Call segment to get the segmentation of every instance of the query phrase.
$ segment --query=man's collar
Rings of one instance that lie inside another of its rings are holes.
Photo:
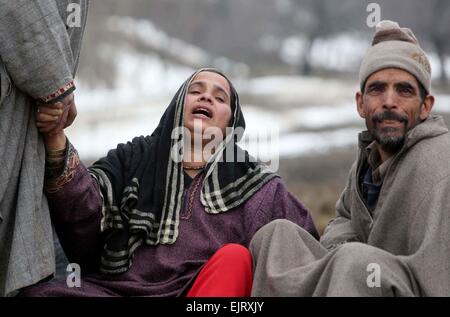
[[[374,140],[371,135],[369,131],[364,131],[360,133],[358,137],[359,143],[359,147],[362,149],[366,149]]]

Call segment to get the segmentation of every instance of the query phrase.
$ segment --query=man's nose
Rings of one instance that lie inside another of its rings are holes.
[[[395,92],[393,89],[388,89],[385,94],[385,98],[383,107],[387,109],[393,109],[397,107],[397,100]]]

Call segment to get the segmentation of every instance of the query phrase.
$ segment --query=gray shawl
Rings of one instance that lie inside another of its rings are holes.
[[[319,244],[304,230],[286,222],[276,222],[260,230],[251,241],[251,249],[255,263],[254,278],[252,294],[258,296],[395,296],[450,296],[450,134],[442,118],[433,116],[407,133],[405,144],[392,160],[385,177],[376,208],[370,212],[363,199],[357,182],[367,159],[364,149],[372,141],[364,132],[360,139],[360,154],[350,173],[347,185],[337,204],[336,218],[330,222]],[[379,287],[370,287],[370,270],[376,265],[381,269]]]
[[[0,296],[7,295],[18,289],[35,283],[53,273],[55,264],[52,233],[49,213],[46,199],[43,193],[45,154],[44,146],[35,124],[33,100],[49,95],[73,79],[75,75],[87,13],[88,0],[13,0],[0,0],[0,160],[1,164],[0,177]],[[80,19],[81,23],[79,27],[66,27],[67,20],[73,11],[67,9],[70,3],[79,4]]]
[[[401,258],[411,270],[421,295],[442,296],[450,296],[450,141],[449,132],[442,117],[432,116],[408,133],[405,145],[395,157],[386,175],[373,216],[361,200],[356,179],[365,158],[362,148],[358,162],[352,168],[347,186],[337,204],[337,216],[330,224],[321,240],[322,244],[329,249],[347,241],[359,241],[382,249],[392,254],[405,257]],[[360,139],[361,148],[365,147],[369,141],[363,133]]]

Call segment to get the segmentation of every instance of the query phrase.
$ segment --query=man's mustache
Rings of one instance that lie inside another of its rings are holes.
[[[373,116],[372,119],[372,120],[375,124],[381,121],[389,120],[393,120],[398,121],[407,125],[409,121],[407,116],[406,115],[402,115],[395,112],[389,111],[384,111]]]

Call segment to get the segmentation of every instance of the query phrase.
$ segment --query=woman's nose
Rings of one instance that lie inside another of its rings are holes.
[[[211,94],[207,93],[209,92],[205,92],[201,94],[200,99],[200,100],[210,102],[210,103],[212,102],[212,98]]]

